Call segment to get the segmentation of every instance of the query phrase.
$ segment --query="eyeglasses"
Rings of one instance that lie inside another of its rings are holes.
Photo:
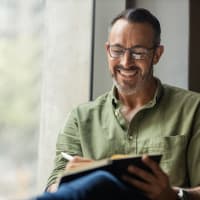
[[[109,53],[112,58],[118,58],[123,57],[126,51],[129,51],[132,58],[133,59],[137,60],[141,60],[145,59],[150,51],[156,48],[156,46],[154,46],[151,48],[139,47],[125,48],[118,45],[110,45],[108,46],[109,50]]]

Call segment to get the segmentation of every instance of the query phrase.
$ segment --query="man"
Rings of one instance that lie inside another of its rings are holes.
[[[141,177],[145,182],[140,181],[127,176],[122,177],[124,181],[143,192],[144,196],[149,199],[159,200],[164,199],[200,199],[200,144],[200,95],[196,93],[162,84],[158,79],[153,76],[153,66],[158,63],[163,53],[164,48],[160,43],[160,34],[161,32],[159,20],[148,11],[144,9],[129,9],[121,13],[112,21],[108,38],[108,40],[105,45],[107,53],[109,69],[113,80],[114,86],[110,92],[101,96],[94,101],[80,106],[72,111],[58,137],[55,163],[55,167],[48,181],[48,190],[53,191],[63,171],[85,165],[90,162],[104,158],[109,157],[114,154],[133,154],[138,155],[158,153],[163,155],[160,166],[153,161],[147,156],[143,156],[142,160],[146,165],[152,169],[153,175],[133,166],[129,166],[128,171]],[[61,152],[66,152],[74,156],[73,160],[67,163],[62,157]],[[179,188],[189,188],[183,191]]]

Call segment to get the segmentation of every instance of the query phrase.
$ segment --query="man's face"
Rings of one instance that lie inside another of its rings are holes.
[[[124,19],[120,19],[115,23],[111,29],[110,33],[106,47],[108,59],[109,68],[115,85],[119,91],[119,92],[124,94],[129,95],[133,94],[144,87],[148,84],[152,83],[153,75],[153,64],[156,64],[158,62],[163,50],[163,47],[154,48],[154,33],[153,29],[150,24],[144,23],[130,23]],[[137,59],[137,57],[141,52],[145,52],[142,57],[142,59]],[[123,48],[131,48],[131,50],[127,50],[123,51]],[[135,47],[142,47],[139,50]],[[142,51],[146,49],[148,51]],[[122,52],[124,52],[122,56]],[[135,51],[136,53],[134,57]]]

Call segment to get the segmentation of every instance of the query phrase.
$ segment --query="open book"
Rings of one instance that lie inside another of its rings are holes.
[[[111,173],[119,178],[120,178],[122,174],[124,174],[128,173],[127,170],[128,166],[131,165],[131,164],[148,171],[151,172],[150,168],[149,168],[142,162],[141,157],[142,156],[129,156],[125,155],[127,156],[114,156],[110,158],[92,162],[93,163],[90,163],[86,166],[72,170],[69,171],[64,174],[60,180],[60,184],[67,182],[80,177],[97,170],[105,170],[111,172]],[[149,157],[153,160],[158,163],[160,162],[162,156],[160,155],[149,155]],[[134,176],[134,177],[138,178],[135,176]]]

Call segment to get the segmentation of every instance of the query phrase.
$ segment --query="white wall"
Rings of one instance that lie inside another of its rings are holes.
[[[93,96],[94,98],[98,96],[104,92],[110,90],[112,83],[108,69],[106,53],[105,48],[105,42],[107,41],[108,31],[108,27],[113,18],[120,12],[125,9],[125,0],[96,0],[96,7],[95,34],[95,40],[94,61],[94,79]]]
[[[162,43],[165,47],[165,51],[163,56],[160,61],[160,62],[155,68],[155,73],[163,82],[187,89],[188,87],[188,64],[189,42],[189,1],[187,0],[136,0],[136,7],[143,7],[148,9],[157,16],[160,21],[161,25],[162,32],[161,37]]]
[[[53,167],[53,159],[55,155],[55,146],[58,133],[63,124],[68,112],[75,106],[80,103],[88,101],[89,93],[89,86],[91,38],[91,32],[92,0],[58,0],[50,0],[46,2],[46,7],[45,24],[46,28],[45,37],[45,42],[44,47],[45,51],[42,77],[43,83],[41,113],[41,123],[39,147],[38,186],[39,190],[43,190],[48,178]]]

